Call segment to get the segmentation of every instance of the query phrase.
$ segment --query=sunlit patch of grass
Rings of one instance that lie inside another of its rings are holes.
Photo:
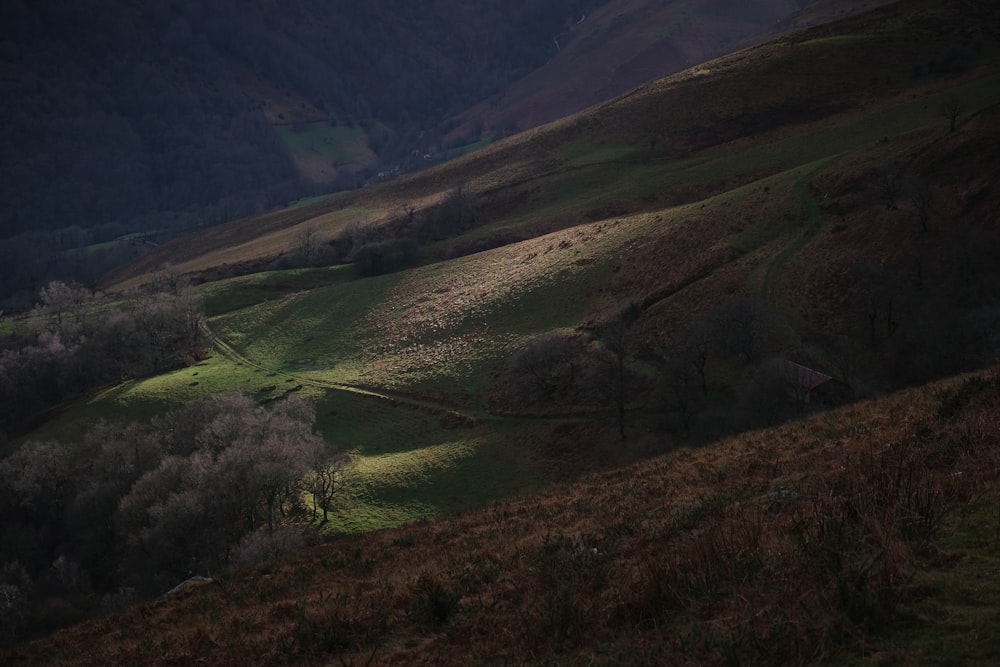
[[[352,480],[338,510],[324,528],[331,533],[354,533],[439,516],[509,496],[534,487],[539,481],[530,463],[531,447],[525,444],[525,434],[534,432],[537,427],[491,422],[472,427],[448,428],[446,412],[339,391],[328,391],[316,398],[317,428],[333,449],[350,451],[356,463],[351,475]]]
[[[578,167],[598,163],[614,162],[628,157],[642,151],[641,147],[631,144],[596,146],[584,142],[568,152],[565,164],[568,167]]]
[[[322,203],[339,196],[343,195],[344,191],[337,191],[339,192],[328,193],[304,197],[289,203],[288,207],[291,209]]]
[[[375,279],[339,284],[297,293],[217,318],[210,323],[213,329],[241,352],[263,366],[276,369],[305,370],[320,368],[334,371],[323,378],[331,381],[348,382],[357,381],[357,372],[351,370],[354,358],[363,342],[353,335],[357,321],[379,301],[381,295],[398,276],[384,276]]]
[[[803,41],[796,43],[800,46],[813,45],[826,45],[849,46],[864,41],[875,39],[876,35],[858,34],[845,34],[843,35],[836,35],[816,38]]]
[[[339,282],[290,294],[213,318],[209,326],[237,350],[265,368],[301,373],[316,381],[360,384],[436,394],[484,395],[491,368],[531,335],[554,328],[575,327],[583,322],[595,306],[601,289],[622,252],[660,223],[646,215],[582,226],[470,256],[394,274],[350,281],[338,269],[329,274],[274,274],[262,282],[265,286],[330,277]],[[253,296],[259,282],[231,283],[218,294],[249,292]]]
[[[526,338],[541,331],[580,324],[595,305],[600,290],[617,259],[614,250],[632,242],[648,220],[639,218],[619,223],[587,225],[413,271],[387,291],[383,299],[360,321],[357,334],[371,343],[360,348],[369,368],[365,380],[379,385],[402,386],[431,377],[447,378],[474,388],[483,363],[497,360]]]
[[[396,452],[360,458],[357,465],[357,472],[367,486],[377,489],[382,487],[411,492],[427,486],[436,473],[454,466],[458,461],[471,457],[475,449],[467,442],[459,440],[402,452]]]
[[[485,138],[478,141],[448,150],[445,158],[450,159],[476,151],[491,144],[493,142],[489,138]]]
[[[353,533],[447,515],[531,489],[538,483],[537,477],[524,465],[525,453],[499,437],[494,431],[473,430],[443,435],[446,439],[436,444],[374,454],[357,453],[350,484],[340,507],[325,528],[332,533]]]
[[[184,404],[199,397],[234,391],[241,391],[252,394],[268,382],[261,371],[235,363],[221,356],[215,356],[196,365],[142,379],[128,381],[101,391],[75,404],[72,409],[46,423],[30,435],[31,439],[53,439],[67,442],[77,440],[99,420],[116,421],[144,421],[168,411],[181,408]]]
[[[246,308],[296,292],[348,281],[354,278],[354,272],[351,266],[340,266],[263,272],[207,283],[198,288],[205,300],[205,312],[207,317],[214,317],[221,314]]]

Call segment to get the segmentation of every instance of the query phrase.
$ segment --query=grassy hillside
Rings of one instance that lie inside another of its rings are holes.
[[[780,428],[752,433],[699,449],[682,449],[649,461],[469,512],[458,518],[383,531],[333,542],[280,562],[240,569],[149,604],[57,634],[6,653],[10,665],[184,664],[201,659],[217,664],[580,664],[838,663],[843,664],[993,664],[1000,656],[994,608],[1000,594],[990,573],[998,566],[996,524],[999,375],[994,371],[863,403]]]
[[[724,417],[739,400],[748,376],[773,354],[795,359],[834,377],[854,397],[967,368],[954,333],[928,324],[947,311],[957,322],[989,320],[998,202],[987,175],[997,163],[995,121],[1000,92],[994,17],[963,14],[953,7],[918,3],[892,7],[714,61],[573,117],[491,146],[419,175],[211,230],[162,247],[118,277],[119,289],[143,281],[161,261],[202,281],[216,357],[202,366],[114,390],[47,426],[37,437],[75,431],[98,416],[175,407],[205,391],[231,388],[270,398],[291,387],[341,407],[320,410],[320,428],[335,446],[357,452],[366,476],[348,505],[375,513],[360,525],[346,511],[331,530],[395,523],[447,511],[436,484],[465,468],[499,471],[457,508],[533,486],[545,478],[633,456],[684,437],[709,438],[749,423]],[[704,369],[706,389],[692,433],[663,432],[661,422],[673,420],[668,399],[648,389],[631,403],[635,427],[631,444],[616,447],[608,402],[580,406],[537,405],[511,410],[498,401],[506,361],[536,336],[599,325],[614,304],[631,299],[642,303],[635,368],[651,382],[650,364],[697,318],[709,317],[732,296],[755,299],[768,310],[768,329],[750,360],[714,353]],[[404,211],[431,208],[459,181],[475,200],[473,228],[423,244],[415,268],[375,277],[360,277],[351,266],[259,272],[219,280],[219,276],[256,270],[293,251],[305,229],[330,240],[352,224],[385,225]],[[565,457],[562,419],[586,419],[582,447],[569,467],[541,466],[553,449]],[[392,496],[412,494],[411,510],[379,512],[370,484]],[[973,277],[957,275],[961,257],[977,242],[983,269]],[[933,64],[965,42],[970,59],[959,72]],[[918,183],[932,191],[924,231],[912,192]],[[950,99],[962,101],[954,133],[941,107]],[[397,464],[408,471],[383,483],[375,472]],[[355,416],[373,410],[380,416],[358,430]],[[449,415],[461,415],[470,426],[456,434]],[[936,303],[958,290],[966,295],[944,308]],[[889,177],[897,179],[893,202],[884,201]]]
[[[370,147],[365,132],[359,127],[336,126],[326,122],[316,122],[308,124],[281,126],[277,128],[278,135],[287,146],[300,172],[310,181],[316,183],[330,183],[335,181],[339,170],[346,166],[349,171],[358,172],[372,167],[378,163],[378,157]]]
[[[865,1],[837,0],[804,3],[776,0],[757,2],[752,6],[728,0],[697,0],[693,2],[651,2],[647,0],[619,0],[594,9],[558,38],[559,50],[550,61],[487,100],[458,116],[446,139],[471,136],[480,128],[493,135],[513,127],[520,131],[548,122],[627,92],[646,83],[732,51],[765,41],[784,33],[833,20],[884,3],[880,0]]]
[[[109,647],[99,662],[212,655],[218,664],[250,660],[318,664],[334,659],[391,663],[546,662],[718,663],[730,660],[805,662],[870,655],[873,640],[885,658],[915,662],[956,650],[975,663],[997,655],[993,643],[959,645],[961,633],[987,622],[956,593],[995,561],[995,545],[968,532],[992,510],[997,378],[954,380],[765,431],[756,428],[985,366],[996,360],[1000,322],[1000,197],[992,181],[1000,160],[1000,23],[992,5],[928,2],[901,3],[701,65],[588,111],[494,144],[414,176],[215,228],[166,245],[115,276],[108,289],[125,290],[168,272],[192,277],[206,301],[204,332],[214,354],[197,365],[119,385],[65,410],[28,437],[69,441],[101,418],[143,418],[174,409],[205,393],[239,390],[263,403],[292,392],[310,398],[329,448],[353,453],[355,469],[326,530],[338,536],[464,513],[450,520],[341,539],[290,562],[216,579],[216,583],[127,616],[149,628]],[[291,269],[306,239],[334,256],[361,234],[410,249],[396,270],[369,276],[359,262]],[[15,654],[26,661],[71,661],[73,632]],[[787,374],[794,362],[832,378],[813,395]],[[932,623],[939,603],[954,613],[954,628]],[[455,223],[442,213],[456,199],[470,212]],[[74,633],[116,632],[107,624]]]
[[[329,238],[351,220],[380,221],[407,206],[422,208],[459,183],[481,198],[481,226],[472,234],[485,234],[487,228],[533,235],[550,229],[642,210],[656,211],[680,202],[690,202],[844,151],[870,151],[871,158],[890,161],[903,155],[904,145],[871,146],[889,136],[911,141],[915,132],[948,128],[938,112],[941,101],[952,94],[966,96],[964,118],[993,103],[996,84],[989,20],[929,9],[910,14],[910,6],[884,9],[857,21],[815,29],[794,38],[744,51],[657,82],[587,112],[505,140],[431,170],[331,200],[289,217],[279,214],[226,225],[168,246],[133,266],[117,279],[135,277],[167,261],[184,273],[276,257],[292,245],[291,227],[310,223]],[[978,66],[963,76],[926,71],[954,48],[970,48],[979,43]],[[223,246],[225,255],[212,255]]]

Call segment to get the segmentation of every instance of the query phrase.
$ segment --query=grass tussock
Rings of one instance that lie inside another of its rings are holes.
[[[453,518],[338,540],[282,563],[235,571],[172,597],[17,648],[4,656],[5,664],[185,664],[198,658],[216,664],[710,664],[793,664],[864,660],[892,656],[911,665],[935,660],[968,625],[988,623],[986,608],[953,616],[949,626],[932,611],[945,575],[962,582],[968,568],[996,561],[997,527],[981,526],[976,540],[968,536],[968,522],[996,515],[1000,442],[1000,374],[997,370],[860,404],[782,427],[750,433],[706,448],[680,450],[630,467],[594,475],[564,487],[491,505]],[[966,661],[983,662],[997,655],[995,643],[981,642],[963,648]],[[911,642],[913,633],[939,641]]]

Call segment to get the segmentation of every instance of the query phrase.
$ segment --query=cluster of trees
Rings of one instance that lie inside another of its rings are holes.
[[[1000,236],[981,230],[966,230],[943,238],[930,232],[917,237],[909,266],[891,268],[860,259],[847,271],[851,288],[844,296],[844,331],[807,343],[764,300],[731,296],[703,315],[680,324],[664,339],[654,340],[637,332],[644,305],[635,301],[624,306],[598,326],[569,333],[547,333],[532,340],[508,359],[497,396],[500,404],[516,410],[557,412],[575,409],[602,410],[614,415],[624,438],[627,413],[638,406],[661,413],[665,429],[699,440],[710,440],[726,434],[777,423],[891,388],[957,374],[995,363],[1000,346],[1000,308],[995,287],[1000,281]],[[808,384],[811,370],[833,378],[818,391]]]
[[[704,315],[688,322],[666,339],[653,342],[641,336],[638,327],[644,308],[643,302],[630,301],[613,310],[611,315],[594,327],[570,333],[547,333],[533,339],[509,358],[502,377],[498,400],[511,409],[554,411],[581,409],[612,413],[620,435],[625,440],[629,412],[639,405],[658,405],[666,428],[699,438],[708,438],[743,429],[776,423],[802,414],[807,407],[808,392],[788,370],[788,361],[796,360],[812,367],[831,368],[831,361],[817,349],[794,345],[794,336],[782,319],[761,300],[732,296]],[[711,375],[723,367],[738,378],[732,386],[722,387],[710,382]],[[731,394],[722,401],[719,392]]]
[[[315,261],[327,263],[338,262],[350,262],[356,264],[360,275],[371,276],[392,272],[406,267],[416,260],[420,246],[457,235],[475,226],[477,222],[477,204],[475,196],[460,185],[449,192],[440,203],[419,211],[409,207],[386,223],[378,225],[355,223],[347,226],[343,232],[333,239],[323,253],[313,254],[305,251],[313,245],[304,235],[293,254],[299,258],[313,257]]]
[[[87,26],[100,18],[118,14],[94,3],[33,4],[21,17],[5,6],[7,26],[24,28],[5,47],[3,58],[24,72],[24,77],[7,86],[0,107],[0,144],[5,158],[0,162],[0,200],[5,211],[0,237],[9,237],[21,231],[128,222],[136,232],[167,212],[187,223],[196,211],[203,218],[222,202],[248,202],[260,208],[283,202],[303,191],[296,172],[284,146],[262,114],[254,110],[222,68],[195,64],[194,53],[181,55],[192,69],[172,75],[174,54],[159,45],[157,35],[137,28],[142,19],[123,10],[117,20],[93,28],[105,31],[106,44],[89,44]],[[78,24],[61,14],[78,9],[83,13]]]
[[[638,346],[634,327],[641,315],[641,303],[633,301],[618,305],[603,322],[587,330],[570,333],[547,333],[533,339],[509,358],[504,371],[504,378],[497,398],[502,405],[516,410],[541,411],[571,407],[588,411],[612,408],[620,436],[626,438],[626,410],[642,394],[644,374],[632,366]]]
[[[98,301],[91,290],[79,285],[53,281],[41,289],[38,302],[26,324],[0,340],[0,403],[6,407],[0,414],[0,438],[23,427],[30,419],[46,410],[93,389],[188,363],[198,357],[201,351],[202,301],[193,288],[175,280],[166,280],[130,294],[113,304]]]
[[[262,406],[244,395],[230,394],[197,400],[150,423],[99,423],[78,443],[28,442],[0,463],[0,624],[5,634],[0,640],[14,641],[33,631],[42,631],[167,590],[192,575],[209,576],[232,563],[275,557],[280,551],[304,545],[312,535],[308,527],[334,507],[349,461],[345,455],[330,455],[323,440],[311,430],[316,416],[308,403],[294,396]]]
[[[954,231],[947,240],[934,232],[916,240],[908,265],[896,270],[860,259],[851,269],[852,290],[849,296],[855,334],[881,360],[886,374],[897,384],[909,384],[968,371],[996,361],[1000,345],[1000,303],[996,290],[1000,275],[1000,236],[981,230]]]
[[[113,223],[84,229],[78,226],[55,230],[40,230],[22,233],[10,238],[0,240],[0,310],[11,312],[23,312],[30,309],[39,290],[51,281],[76,282],[93,291],[97,290],[104,274],[156,248],[156,234],[128,235],[126,225]]]

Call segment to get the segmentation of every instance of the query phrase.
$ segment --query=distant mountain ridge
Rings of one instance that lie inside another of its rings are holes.
[[[463,113],[450,137],[459,137],[477,127],[524,130],[554,120],[615,97],[648,82],[724,54],[794,30],[821,23],[883,4],[888,0],[769,0],[752,4],[731,0],[698,0],[691,2],[657,2],[653,0],[612,0],[580,20],[559,47],[558,53],[546,64],[510,85],[501,93]]]
[[[323,3],[304,0],[291,4],[166,2],[6,3],[1,11],[0,70],[5,95],[0,114],[4,118],[0,234],[5,238],[21,231],[95,225],[195,210],[207,221],[267,208],[308,191],[311,186],[351,185],[383,164],[403,163],[460,140],[477,141],[485,134],[526,129],[620,94],[639,84],[775,32],[800,7],[798,0],[773,0],[746,11],[744,4],[725,1],[654,3],[638,0],[575,0],[552,3],[484,1],[473,3],[437,2],[433,12],[421,12],[408,3],[391,0],[333,9]],[[283,126],[300,132],[313,122],[330,131],[313,142],[359,144],[354,148],[306,146],[301,152]],[[316,169],[311,151],[328,161],[325,168]]]
[[[117,222],[148,229],[132,219],[193,212],[203,222],[268,208],[310,192],[308,173],[303,175],[295,144],[276,127],[322,121],[333,127],[355,128],[375,155],[335,160],[347,169],[332,169],[321,180],[326,187],[355,185],[351,173],[371,167],[379,159],[405,156],[448,115],[462,110],[543,62],[551,53],[548,35],[559,31],[562,18],[596,3],[584,0],[537,5],[484,0],[475,4],[444,2],[431,14],[396,0],[335,7],[311,0],[288,4],[216,2],[130,3],[123,2],[5,3],[0,15],[0,71],[5,72],[0,145],[3,149],[0,236],[7,237],[21,231]]]
[[[558,118],[709,57],[757,41],[789,27],[838,15],[879,0],[770,0],[749,10],[730,0],[654,3],[647,0],[563,0],[543,3],[521,0],[437,1],[432,12],[401,0],[344,5],[305,0],[290,3],[166,2],[83,1],[9,2],[0,7],[0,290],[0,301],[14,308],[29,306],[41,285],[54,278],[92,283],[103,273],[150,247],[120,240],[137,233],[161,241],[182,232],[265,211],[301,197],[343,189],[433,164],[475,145]]]

